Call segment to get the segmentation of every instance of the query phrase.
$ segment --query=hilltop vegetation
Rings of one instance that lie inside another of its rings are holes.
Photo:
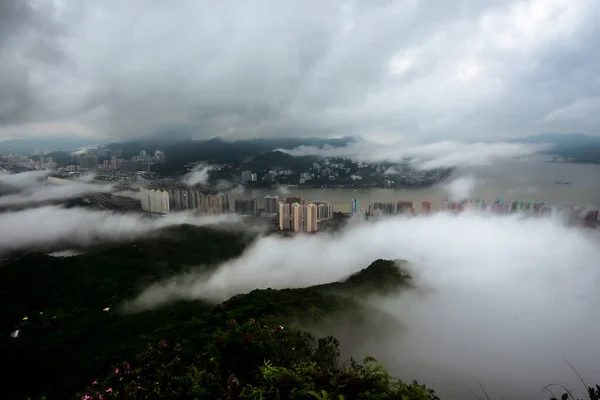
[[[142,357],[149,343],[180,343],[181,351],[177,354],[186,374],[198,367],[196,357],[209,351],[205,345],[228,320],[248,321],[254,317],[263,323],[298,327],[325,323],[340,313],[351,311],[354,319],[373,318],[373,312],[356,303],[350,295],[355,291],[391,290],[409,281],[392,262],[378,261],[362,272],[342,282],[301,289],[271,290],[258,290],[236,296],[219,305],[200,302],[180,302],[155,310],[129,315],[118,312],[123,301],[134,297],[151,282],[198,268],[210,269],[227,259],[238,256],[253,238],[241,235],[188,227],[167,231],[163,236],[125,245],[95,248],[79,256],[59,258],[41,254],[33,254],[4,261],[0,269],[0,309],[2,333],[0,341],[1,362],[8,382],[27,382],[27,385],[12,385],[6,389],[7,399],[45,396],[49,399],[66,399],[84,388],[95,378],[104,376],[111,366],[125,360],[134,360],[138,353]],[[306,362],[314,356],[307,353],[306,358],[273,366],[291,369],[306,368]],[[343,375],[351,372],[340,369],[329,373]],[[19,328],[19,337],[15,339],[8,335]],[[258,385],[261,381],[251,381]]]

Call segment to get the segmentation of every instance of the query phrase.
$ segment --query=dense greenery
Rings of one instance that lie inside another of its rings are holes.
[[[255,290],[247,294],[236,296],[217,306],[200,302],[181,302],[156,310],[129,315],[118,312],[122,301],[133,297],[152,281],[199,268],[212,268],[220,262],[240,254],[252,238],[235,234],[185,227],[165,232],[162,236],[134,243],[91,249],[87,253],[74,257],[60,258],[39,254],[28,255],[4,261],[0,269],[0,324],[4,333],[0,338],[1,361],[5,379],[14,382],[28,381],[27,385],[12,385],[4,390],[7,399],[44,395],[49,399],[64,399],[81,389],[95,377],[103,376],[110,367],[124,359],[131,360],[151,343],[161,340],[182,345],[182,357],[189,360],[206,350],[204,345],[223,324],[224,320],[257,318],[266,323],[277,323],[295,326],[323,321],[339,312],[351,310],[356,319],[374,316],[356,304],[348,294],[355,290],[390,290],[407,280],[390,262],[379,261],[370,268],[342,283],[299,289],[273,290]],[[16,340],[8,336],[16,329],[21,330]],[[285,364],[286,368],[301,367]]]
[[[232,319],[226,323],[225,329],[218,329],[194,359],[190,360],[183,355],[182,346],[164,341],[152,346],[129,362],[120,363],[102,382],[93,381],[80,396],[84,400],[134,398],[188,399],[396,399],[437,399],[434,392],[415,382],[408,385],[392,378],[372,359],[367,359],[364,366],[350,359],[349,365],[341,366],[339,360],[339,343],[331,336],[316,340],[311,334],[282,326],[262,325],[253,318],[241,324]]]
[[[377,260],[372,265],[342,281],[299,289],[259,290],[237,295],[218,305],[196,302],[179,302],[156,310],[127,315],[119,311],[123,301],[132,298],[153,281],[200,268],[209,270],[225,260],[239,255],[254,237],[189,227],[165,231],[161,236],[123,245],[94,248],[79,256],[63,258],[32,254],[3,261],[0,267],[0,325],[5,333],[0,336],[0,359],[5,383],[2,398],[11,399],[127,399],[131,398],[164,399],[437,399],[435,392],[415,382],[409,385],[391,377],[371,358],[362,363],[340,360],[339,342],[332,336],[316,339],[306,328],[318,326],[333,334],[342,314],[350,316],[353,326],[368,321],[382,328],[389,318],[353,300],[372,293],[384,293],[410,286],[412,280],[398,267],[398,261]],[[589,399],[599,400],[598,388],[589,388]],[[15,329],[20,329],[18,338],[9,337]]]
[[[218,138],[205,141],[194,140],[180,141],[171,141],[151,139],[112,144],[108,147],[123,150],[123,157],[127,158],[138,154],[142,148],[151,154],[156,150],[164,151],[167,156],[166,162],[158,167],[158,172],[164,175],[178,175],[186,172],[186,164],[200,160],[208,161],[212,163],[225,164],[230,163],[237,167],[251,158],[263,153],[271,152],[279,148],[292,149],[301,146],[344,146],[354,140],[350,138],[329,139],[309,138],[256,139],[251,140],[227,141]]]

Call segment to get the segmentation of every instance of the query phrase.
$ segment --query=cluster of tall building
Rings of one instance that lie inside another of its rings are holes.
[[[266,196],[264,199],[264,212],[267,214],[274,215],[278,214],[279,210],[279,200],[278,196]]]
[[[252,172],[253,171],[246,170],[248,171],[242,171],[241,174],[241,179],[242,183],[255,182],[258,180],[257,174]]]
[[[540,217],[552,215],[552,207],[547,201],[537,202],[532,200],[524,202],[518,199],[510,203],[504,201],[503,196],[494,201],[485,201],[479,197],[476,200],[468,199],[458,203],[449,201],[447,197],[443,200],[441,211],[449,211],[454,213],[458,213],[470,210],[478,210],[482,212],[501,215],[505,215],[515,213],[523,213],[530,216],[538,216]]]
[[[234,205],[234,209],[237,214],[244,215],[256,215],[258,211],[257,202],[255,197],[247,199],[239,198],[235,200]]]
[[[400,201],[380,202],[374,202],[369,206],[368,211],[370,216],[379,215],[390,215],[403,214],[407,213],[414,214],[415,212],[412,201],[398,200]]]
[[[21,156],[20,154],[10,153],[9,155],[0,155],[0,162],[5,163],[9,166],[18,166],[37,170],[44,169],[50,169],[54,168],[58,165],[52,157],[41,156],[38,161],[36,161],[25,156]]]
[[[146,189],[142,188],[140,191],[141,204],[142,210],[153,213],[168,214],[170,211],[170,207],[169,194],[166,190]]]
[[[304,198],[297,196],[284,197],[278,204],[279,208],[279,226],[280,230],[288,231],[313,233],[317,231],[319,222],[328,219],[333,218],[333,206],[330,202],[322,201],[316,201],[306,205]]]
[[[417,210],[414,206],[412,201],[398,200],[399,201],[379,202],[372,202],[367,209],[369,218],[373,219],[377,219],[385,216],[405,214],[412,215],[417,215]],[[429,215],[431,212],[431,203],[428,201],[422,201],[420,212],[423,215]]]
[[[217,214],[224,213],[229,211],[229,203],[227,194],[206,194],[199,191],[184,189],[175,188],[167,190],[151,189],[141,189],[140,193],[142,209],[147,212],[166,214],[171,211],[180,210],[194,210],[199,213],[208,214]]]

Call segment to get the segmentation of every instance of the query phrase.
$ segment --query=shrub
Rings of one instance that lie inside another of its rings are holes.
[[[151,346],[129,363],[118,364],[102,382],[95,381],[78,397],[83,400],[126,399],[142,398],[151,399],[323,399],[390,399],[415,400],[438,399],[433,391],[415,382],[408,385],[391,377],[374,359],[366,359],[363,365],[352,360],[343,368],[339,363],[339,342],[333,337],[317,339],[308,333],[279,326],[261,325],[253,319],[240,325],[234,320],[228,321],[224,329],[217,330],[198,356],[192,360],[186,360],[181,357],[181,347],[164,342]]]

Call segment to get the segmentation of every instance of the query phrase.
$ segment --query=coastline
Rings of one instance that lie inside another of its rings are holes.
[[[387,185],[383,183],[358,185],[354,184],[293,184],[287,185],[283,184],[267,185],[269,186],[250,185],[246,187],[250,188],[275,189],[282,187],[292,189],[376,189],[421,189],[430,188],[447,180],[454,172],[456,168],[452,168],[448,173],[435,182],[422,184],[403,185],[397,184],[391,185]]]

